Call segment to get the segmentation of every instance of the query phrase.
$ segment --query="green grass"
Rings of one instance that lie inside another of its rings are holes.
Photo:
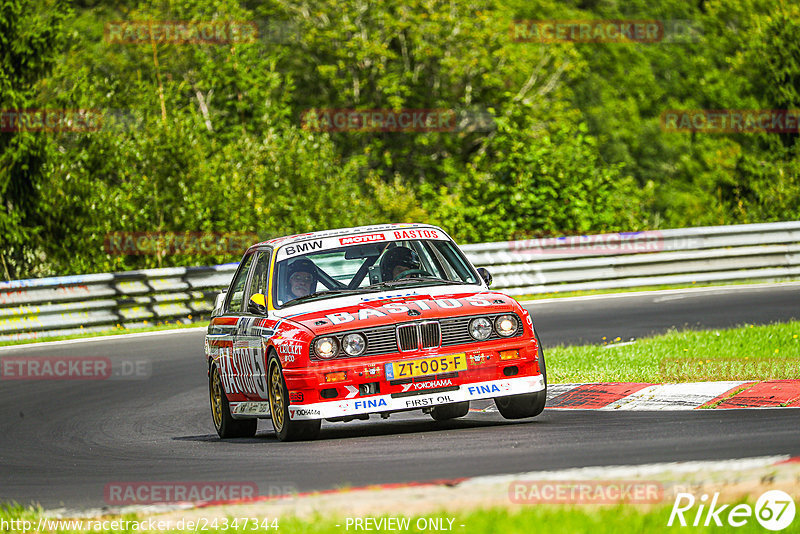
[[[76,334],[64,336],[44,337],[38,339],[28,340],[24,340],[4,341],[0,342],[0,346],[13,345],[21,345],[33,343],[87,338],[136,333],[199,327],[207,327],[210,321],[190,322],[186,323],[177,321],[170,323],[171,322],[158,323],[152,326],[137,328],[126,328],[122,326],[112,327],[107,330],[96,332],[88,332],[84,334]]]
[[[759,326],[748,325],[726,330],[696,331],[671,331],[666,334],[637,340],[629,344],[622,344],[631,340],[605,339],[603,345],[556,347],[546,351],[548,380],[553,383],[594,382],[677,382],[719,380],[797,379],[800,375],[800,321]]]
[[[417,520],[421,518],[444,518],[446,527],[448,518],[453,519],[452,532],[456,534],[528,534],[534,532],[543,532],[581,534],[653,533],[692,532],[725,532],[733,530],[738,533],[765,532],[754,517],[749,517],[746,525],[733,529],[725,523],[723,527],[667,527],[672,503],[649,509],[632,505],[606,506],[516,505],[512,508],[497,508],[476,510],[466,513],[440,513],[410,518],[410,527],[405,532],[442,532],[435,530],[417,527]],[[352,525],[346,530],[346,518],[319,517],[312,519],[283,518],[278,520],[278,528],[257,531],[290,534],[338,534],[346,532],[357,532]],[[17,507],[0,507],[0,520],[26,519],[37,525],[41,512]],[[209,529],[208,532],[257,532],[252,529]],[[142,520],[144,516],[127,515],[122,518],[129,521]],[[391,517],[405,517],[402,512],[402,504],[398,503],[398,513]],[[104,530],[104,532],[138,532],[132,529],[121,530]],[[684,515],[692,522],[696,508]],[[61,533],[88,531],[84,530],[57,530]],[[793,525],[782,532],[797,532]],[[720,517],[723,522],[728,518],[724,512]],[[385,530],[373,530],[373,532],[400,532]],[[158,532],[180,532],[177,530],[162,530]],[[5,532],[22,532],[6,528]]]
[[[620,288],[593,290],[573,291],[562,292],[556,291],[545,293],[522,295],[513,296],[518,301],[538,300],[553,298],[578,297],[583,296],[600,295],[622,293],[631,293],[651,291],[707,287],[724,287],[734,285],[749,285],[766,283],[764,280],[740,280],[742,281],[718,282],[707,282],[682,284],[660,285],[624,288]],[[798,281],[793,279],[788,279],[774,283],[778,284],[785,282]],[[498,291],[503,292],[500,288]]]

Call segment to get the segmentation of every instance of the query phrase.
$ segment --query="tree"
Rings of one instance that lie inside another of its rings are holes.
[[[46,77],[59,56],[63,42],[63,24],[69,11],[62,1],[40,2],[25,0],[4,0],[0,5],[0,77],[0,111],[3,115],[0,136],[0,260],[5,278],[38,272],[35,267],[39,250],[36,245],[45,215],[39,209],[39,186],[43,178],[43,168],[53,146],[45,133],[28,131],[19,125],[15,111],[47,107],[48,102],[39,99],[37,89],[46,82]]]

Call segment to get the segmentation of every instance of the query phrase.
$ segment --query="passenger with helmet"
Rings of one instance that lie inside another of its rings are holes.
[[[381,260],[380,268],[382,281],[394,280],[401,276],[404,272],[412,270],[418,271],[422,269],[420,258],[416,252],[409,248],[404,246],[398,246],[386,252]]]
[[[311,260],[304,258],[300,258],[295,260],[288,266],[286,292],[286,302],[294,299],[311,294],[316,289],[317,283],[317,270],[316,266]]]

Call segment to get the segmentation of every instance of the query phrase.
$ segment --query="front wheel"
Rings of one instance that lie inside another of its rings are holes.
[[[256,434],[257,426],[257,419],[242,419],[238,420],[233,418],[230,411],[230,407],[223,387],[220,374],[216,365],[212,365],[209,375],[209,388],[212,417],[218,435],[223,439],[245,437],[252,437]]]
[[[273,354],[270,358],[268,376],[268,392],[273,425],[277,438],[282,441],[314,440],[319,434],[322,420],[298,421],[290,420],[288,410],[288,392],[278,358]]]
[[[495,403],[502,416],[507,419],[517,419],[534,417],[540,414],[544,409],[546,403],[547,393],[547,383],[545,361],[544,355],[538,335],[534,329],[534,335],[537,342],[538,352],[537,359],[540,372],[544,378],[545,388],[539,392],[501,397],[494,398]]]
[[[432,408],[430,414],[433,419],[437,421],[444,421],[465,416],[469,411],[470,401],[464,401],[436,406]]]

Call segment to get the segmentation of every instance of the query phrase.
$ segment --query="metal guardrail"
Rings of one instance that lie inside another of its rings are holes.
[[[743,280],[779,280],[800,277],[800,221],[773,223],[693,228],[558,238],[551,238],[469,245],[461,246],[474,265],[489,267],[494,277],[493,287],[512,295],[634,287],[701,282],[719,282]]]
[[[218,266],[204,267],[152,269],[119,273],[107,273],[0,282],[0,341],[40,338],[106,330],[118,325],[128,329],[149,326],[170,320],[188,321],[209,316],[217,293],[223,287],[227,287],[238,264],[233,263]]]
[[[466,245],[461,247],[475,266],[488,267],[494,278],[493,288],[514,295],[704,282],[723,282],[741,280],[780,280],[800,277],[800,221],[537,239]],[[210,316],[217,291],[228,285],[237,265],[233,263],[219,266],[157,269],[0,282],[0,341],[47,337],[105,330],[116,325],[134,328],[171,320],[187,321]]]

